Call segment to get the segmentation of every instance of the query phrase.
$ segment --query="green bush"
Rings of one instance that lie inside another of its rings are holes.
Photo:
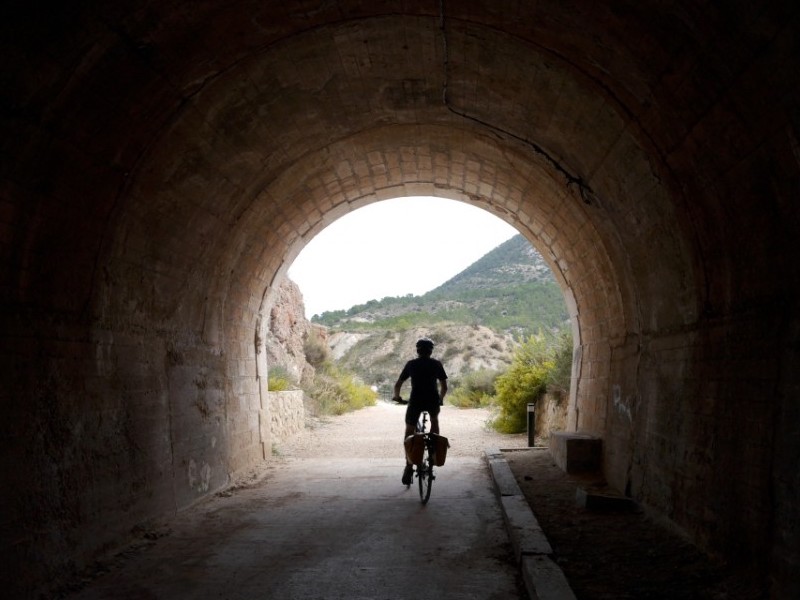
[[[377,393],[362,382],[353,374],[332,366],[326,366],[324,371],[316,374],[312,385],[307,393],[316,407],[316,413],[324,415],[339,415],[376,404]]]
[[[500,412],[498,416],[493,420],[492,425],[496,430],[505,433],[523,433],[527,427],[527,403],[534,403],[546,392],[549,375],[555,365],[551,352],[547,349],[544,339],[531,337],[516,349],[511,365],[507,371],[498,377],[495,383],[496,395],[495,400]]]
[[[287,371],[282,367],[276,366],[270,368],[268,372],[268,391],[285,391],[293,388],[294,386],[292,381]]]
[[[498,371],[485,369],[468,373],[461,380],[456,382],[453,386],[453,391],[446,397],[449,403],[460,408],[472,408],[485,407],[492,403],[495,389],[495,381],[498,376]]]

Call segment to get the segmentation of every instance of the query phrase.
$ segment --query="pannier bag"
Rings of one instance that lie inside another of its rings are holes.
[[[424,448],[424,434],[413,434],[405,438],[404,443],[407,461],[415,465],[419,465],[423,462]]]
[[[434,442],[435,453],[434,460],[435,467],[436,466],[442,467],[445,463],[448,448],[450,447],[448,438],[437,434],[430,434]]]
[[[407,460],[414,465],[420,465],[423,460],[425,443],[423,434],[416,433],[407,437],[404,443]],[[435,434],[429,434],[433,440],[434,458],[434,466],[444,466],[449,446],[448,438]]]

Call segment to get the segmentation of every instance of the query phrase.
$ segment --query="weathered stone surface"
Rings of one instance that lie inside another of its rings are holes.
[[[313,376],[314,368],[307,362],[304,347],[307,336],[314,330],[324,338],[325,330],[313,325],[305,318],[302,293],[294,282],[287,278],[280,285],[269,314],[269,326],[267,335],[264,343],[269,367],[282,367],[293,381],[300,382]]]
[[[225,484],[231,474],[263,459],[263,335],[282,278],[303,246],[333,220],[366,204],[395,196],[431,194],[471,203],[509,221],[543,252],[568,300],[577,341],[567,429],[603,437],[603,472],[611,485],[670,518],[706,548],[762,572],[775,597],[800,597],[800,583],[792,574],[800,562],[800,491],[798,459],[800,278],[793,258],[800,229],[798,216],[800,80],[800,10],[796,2],[676,3],[625,0],[566,6],[560,2],[371,3],[342,0],[312,10],[299,4],[209,0],[188,11],[181,3],[63,3],[41,12],[34,3],[5,3],[0,16],[0,127],[1,357],[3,380],[3,525],[8,594],[23,596],[92,561],[96,553],[121,541],[135,525],[196,502]],[[386,231],[388,244],[419,240],[419,233]],[[432,238],[446,223],[428,223],[422,215],[421,233]]]
[[[279,443],[291,437],[304,429],[305,425],[305,410],[302,390],[291,390],[293,391],[269,392],[269,411],[271,419],[270,432],[273,443]]]

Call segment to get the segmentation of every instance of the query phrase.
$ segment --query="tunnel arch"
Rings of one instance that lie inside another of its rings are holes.
[[[413,32],[427,40],[420,51],[433,63],[442,62],[441,30],[429,17],[378,18],[373,21],[344,21],[298,33],[244,56],[196,88],[139,162],[115,214],[97,312],[154,337],[168,365],[164,385],[170,397],[197,397],[196,387],[202,387],[201,413],[209,401],[220,413],[215,424],[200,423],[202,434],[186,436],[187,452],[209,453],[195,446],[209,436],[224,440],[222,456],[214,454],[211,487],[223,485],[230,472],[258,459],[264,372],[257,342],[263,339],[271,292],[305,242],[331,218],[370,202],[398,195],[437,195],[475,204],[507,220],[542,251],[569,300],[578,337],[574,392],[570,405],[570,427],[602,436],[617,427],[607,444],[615,462],[629,467],[633,458],[627,445],[634,424],[619,420],[642,395],[636,377],[627,377],[625,398],[613,396],[613,353],[640,342],[650,331],[687,325],[697,316],[696,263],[690,259],[693,233],[677,218],[671,198],[655,168],[661,161],[639,143],[641,131],[599,85],[571,66],[513,36],[501,44],[502,34],[473,25],[448,31],[448,52],[461,47],[461,60],[448,60],[446,99],[441,97],[442,73],[416,55],[385,71],[391,50]],[[497,45],[524,59],[515,67],[483,72],[465,70],[472,60],[476,65],[488,46]],[[488,104],[475,94],[475,89],[515,90],[514,77],[536,70],[536,84],[522,97],[495,98]],[[501,113],[487,112],[487,106],[500,103],[509,109]],[[373,79],[375,92],[364,95],[364,82]],[[559,115],[538,123],[534,113]],[[297,64],[313,63],[301,77]],[[185,502],[199,490],[185,490]],[[627,475],[616,483],[630,487]]]
[[[432,194],[473,203],[510,222],[543,251],[568,297],[573,298],[578,326],[586,320],[589,332],[581,335],[586,344],[610,346],[610,339],[625,337],[625,322],[630,331],[636,331],[639,308],[623,306],[619,291],[630,285],[630,275],[612,266],[605,249],[609,244],[594,231],[580,193],[569,189],[547,165],[525,165],[521,154],[500,147],[489,138],[476,136],[467,144],[464,132],[457,132],[459,147],[454,157],[447,147],[452,131],[446,127],[428,127],[423,135],[417,126],[393,126],[365,134],[363,143],[356,136],[308,155],[261,192],[264,204],[270,208],[260,213],[256,203],[226,239],[234,250],[222,250],[232,262],[216,268],[225,282],[227,272],[240,271],[228,286],[244,286],[244,291],[232,293],[230,288],[222,293],[228,307],[234,294],[252,316],[252,297],[268,298],[269,285],[283,274],[304,243],[333,216],[373,201],[402,194]],[[193,316],[207,324],[218,323],[219,332],[207,331],[209,339],[233,337],[252,340],[251,322],[240,333],[236,325],[228,332],[225,316],[215,309],[216,317],[207,320],[208,309]],[[203,231],[190,216],[165,220],[190,223],[189,236],[203,236]],[[138,235],[144,239],[153,239],[153,222],[145,220]],[[257,241],[258,232],[277,231],[278,243],[267,236]],[[176,260],[185,255],[169,246],[164,250]],[[584,428],[602,433],[602,415],[599,421]],[[201,247],[202,239],[188,239],[186,248]],[[136,234],[125,232],[125,240],[136,240]],[[280,203],[287,207],[282,214],[275,210]],[[247,263],[242,258],[243,248],[248,252]],[[176,307],[168,307],[168,314],[175,315]],[[418,142],[423,138],[431,141],[424,146]],[[434,175],[434,162],[438,162],[438,175]],[[482,180],[481,167],[489,174]],[[159,207],[158,218],[166,218]],[[175,283],[183,289],[184,281]]]
[[[329,220],[367,202],[393,195],[428,193],[475,203],[507,219],[544,251],[573,300],[581,331],[577,427],[604,434],[604,463],[611,482],[677,524],[703,545],[768,571],[784,590],[798,591],[790,574],[797,563],[797,391],[798,269],[783,266],[798,236],[798,7],[792,2],[706,4],[698,3],[422,2],[263,3],[205,0],[188,12],[175,3],[150,4],[134,1],[122,4],[71,3],[40,14],[23,3],[4,5],[2,114],[4,161],[0,166],[5,252],[3,295],[10,433],[7,463],[28,466],[11,477],[15,505],[9,520],[15,545],[47,553],[44,569],[85,562],[137,522],[188,505],[227,483],[229,475],[263,458],[255,333],[272,287],[302,244]]]

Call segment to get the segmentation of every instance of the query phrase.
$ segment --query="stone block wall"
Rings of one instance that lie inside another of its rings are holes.
[[[273,443],[279,443],[295,435],[305,427],[305,410],[303,402],[303,390],[290,390],[292,391],[268,392],[268,398],[270,421],[270,435]]]

